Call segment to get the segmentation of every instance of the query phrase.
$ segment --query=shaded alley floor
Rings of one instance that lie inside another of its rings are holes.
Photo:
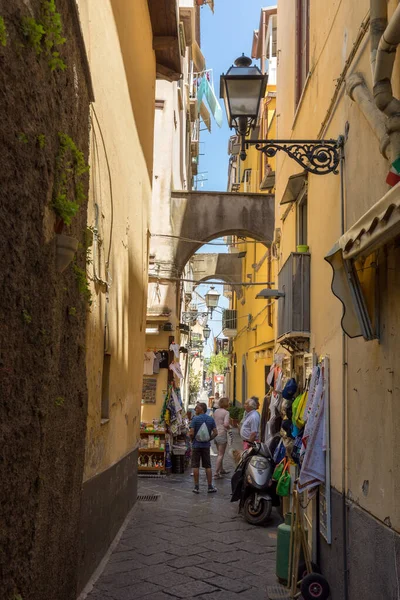
[[[248,525],[238,513],[238,503],[230,503],[230,474],[214,482],[219,492],[208,495],[204,472],[200,479],[200,495],[192,493],[193,479],[189,468],[184,475],[173,475],[163,478],[139,479],[139,496],[158,496],[156,501],[138,501],[130,521],[104,569],[86,600],[170,600],[181,598],[196,598],[200,600],[267,600],[267,586],[276,585],[275,564],[276,528],[281,519],[274,508],[269,527],[256,527]],[[233,460],[228,456],[225,466],[233,471]]]

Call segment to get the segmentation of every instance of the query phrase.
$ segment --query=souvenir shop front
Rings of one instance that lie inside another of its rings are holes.
[[[161,334],[153,337],[147,336],[147,342],[153,342],[152,346],[148,345],[144,354],[143,368],[142,407],[141,413],[140,440],[138,463],[138,473],[157,473],[171,472],[182,473],[190,462],[189,419],[186,413],[182,399],[181,390],[187,372],[187,349],[178,343],[174,336]]]
[[[292,587],[292,594],[297,593],[297,581],[307,575],[307,571],[318,569],[319,535],[323,537],[327,543],[331,545],[330,466],[330,428],[329,393],[330,385],[329,358],[308,354],[285,355],[276,353],[267,378],[270,389],[264,402],[262,421],[262,434],[264,440],[275,438],[274,460],[276,465],[273,478],[277,483],[277,491],[283,498],[283,510],[285,522],[278,530],[277,561],[277,576],[280,581]],[[326,581],[320,580],[322,597],[326,592]],[[305,586],[309,585],[311,592],[315,583],[304,578]],[[308,598],[306,589],[302,596]],[[303,568],[304,572],[300,578],[299,573]]]

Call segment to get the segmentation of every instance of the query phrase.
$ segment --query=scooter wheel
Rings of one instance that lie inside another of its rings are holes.
[[[327,600],[329,596],[330,592],[329,585],[327,581],[322,575],[315,573],[311,573],[304,578],[301,583],[301,593],[304,600]]]
[[[252,495],[247,497],[244,503],[243,509],[243,513],[245,518],[247,522],[253,525],[261,525],[265,523],[270,517],[272,509],[272,501],[263,499],[260,499],[257,509],[254,505],[254,496]]]

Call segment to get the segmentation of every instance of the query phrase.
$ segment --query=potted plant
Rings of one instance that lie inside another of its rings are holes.
[[[240,410],[238,406],[233,406],[229,408],[230,420],[232,428],[233,427],[238,427],[239,421]]]
[[[53,194],[52,207],[56,216],[55,226],[56,240],[56,267],[59,272],[63,272],[73,259],[79,243],[78,239],[63,232],[65,226],[70,226],[73,218],[77,213],[81,203],[87,199],[83,189],[82,177],[88,172],[89,168],[85,161],[83,154],[68,135],[59,132],[60,145],[56,163],[56,173]]]

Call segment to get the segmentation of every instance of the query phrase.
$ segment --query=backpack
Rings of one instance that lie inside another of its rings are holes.
[[[206,422],[203,422],[198,431],[195,437],[196,441],[201,442],[206,442],[210,441],[210,434]]]

